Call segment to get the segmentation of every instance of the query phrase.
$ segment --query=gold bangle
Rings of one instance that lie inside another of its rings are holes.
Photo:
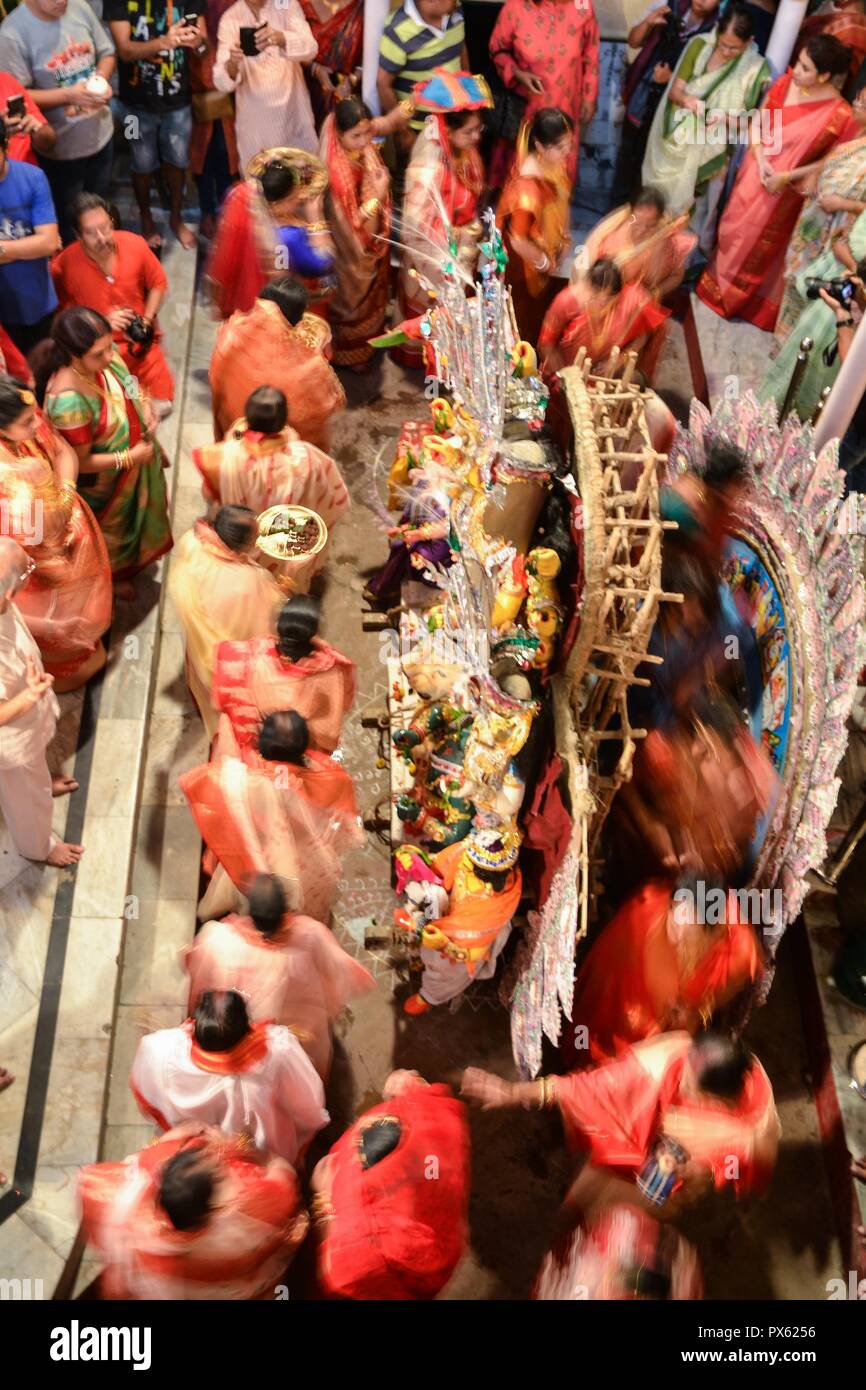
[[[417,108],[417,103],[410,98],[404,98],[397,103],[398,107],[405,112],[410,119],[415,115]]]
[[[327,221],[319,221],[307,224],[306,230],[310,233],[325,232],[329,231],[329,225]]]
[[[364,202],[361,206],[361,210],[363,214],[371,218],[376,216],[382,211],[382,205],[378,197],[372,197]]]

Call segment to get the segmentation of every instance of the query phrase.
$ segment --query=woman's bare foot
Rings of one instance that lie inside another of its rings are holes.
[[[173,221],[170,223],[171,229],[185,250],[192,250],[196,248],[198,243],[198,238],[195,232],[191,228],[181,221]]]
[[[6,1089],[14,1083],[15,1077],[4,1067],[0,1066],[0,1092]]]
[[[57,776],[52,778],[52,796],[56,798],[64,795],[71,794],[79,788],[79,782],[73,778],[62,776]]]
[[[58,842],[50,851],[46,858],[46,863],[55,867],[66,867],[78,862],[84,851],[84,846],[62,842]]]

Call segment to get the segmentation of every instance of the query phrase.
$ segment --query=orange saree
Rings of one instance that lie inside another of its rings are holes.
[[[14,601],[39,647],[45,668],[63,691],[79,688],[106,663],[106,652],[100,639],[112,622],[112,579],[106,544],[92,511],[72,484],[59,479],[55,466],[62,444],[41,411],[34,439],[17,444],[4,439],[0,448],[0,531],[18,542],[37,566]]]
[[[243,416],[248,396],[259,387],[266,385],[280,389],[287,398],[290,425],[303,440],[328,453],[330,417],[345,406],[346,399],[342,386],[326,358],[331,339],[330,329],[319,316],[307,314],[292,328],[275,303],[256,299],[248,312],[239,311],[218,329],[209,375],[212,398],[215,439],[222,440],[236,420]]]
[[[746,152],[727,205],[719,223],[716,252],[698,284],[697,295],[721,317],[744,320],[768,332],[773,332],[783,293],[785,253],[803,206],[803,197],[791,183],[774,195],[762,185],[754,146]],[[771,85],[761,111],[769,113],[782,148],[776,153],[768,152],[768,163],[773,172],[779,175],[820,159],[838,139],[850,116],[850,107],[843,98],[783,105],[793,77],[790,70]]]
[[[224,641],[217,647],[214,669],[212,696],[213,707],[228,717],[234,737],[241,748],[253,747],[261,724],[268,714],[290,709],[297,711],[307,722],[310,746],[326,753],[332,753],[339,743],[343,719],[354,700],[356,684],[355,664],[320,638],[312,638],[313,652],[295,663],[281,657],[274,637],[261,637],[242,642]]]
[[[216,918],[236,909],[249,877],[256,873],[277,874],[295,889],[296,910],[326,923],[338,888],[342,854],[360,843],[361,833],[352,780],[328,755],[310,750],[301,765],[267,761],[251,748],[238,749],[225,719],[219,729],[219,746],[226,754],[185,774],[178,780],[207,848],[204,865],[214,876],[199,906],[199,918]]]
[[[698,928],[691,937],[673,940],[667,926],[673,891],[669,883],[658,881],[647,884],[625,903],[597,938],[578,976],[572,1013],[573,1025],[588,1028],[591,1059],[598,1061],[622,1051],[625,1047],[676,1026],[695,1031],[707,1016],[735,997],[759,972],[760,956],[752,927],[738,920],[735,899],[730,898],[727,920],[715,927]]]
[[[559,180],[524,175],[520,171],[525,161],[518,160],[517,170],[508,178],[497,209],[497,221],[509,256],[506,278],[511,290],[518,327],[523,338],[535,346],[546,311],[550,304],[555,284],[549,272],[542,273],[521,258],[512,247],[510,232],[541,246],[554,270],[564,249],[568,234],[570,183],[564,169]]]
[[[600,257],[614,260],[625,283],[635,283],[657,298],[661,285],[674,275],[684,273],[687,261],[697,243],[697,236],[688,230],[689,214],[664,222],[648,237],[635,244],[629,236],[631,208],[627,206],[616,210],[596,226],[586,240],[587,264],[591,266]]]

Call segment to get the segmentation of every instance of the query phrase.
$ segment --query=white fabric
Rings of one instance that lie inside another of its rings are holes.
[[[0,727],[0,769],[12,769],[38,760],[53,737],[60,710],[53,691],[45,695],[28,710],[12,721]],[[22,692],[26,686],[28,656],[40,674],[44,671],[40,650],[13,603],[0,616],[0,703],[4,703]]]
[[[449,1001],[464,991],[475,981],[491,978],[495,972],[497,960],[511,933],[512,925],[510,920],[498,935],[487,958],[470,974],[465,964],[451,961],[441,953],[427,948],[422,948],[420,953],[424,969],[419,993],[430,1005],[438,1005]]]
[[[217,54],[213,73],[216,90],[235,93],[236,117],[235,126],[241,170],[245,171],[251,159],[264,149],[285,146],[317,153],[318,145],[310,100],[301,64],[315,59],[319,48],[297,0],[268,0],[257,17],[245,0],[236,0],[219,21]],[[231,48],[240,45],[240,27],[257,27],[263,23],[286,34],[285,47],[269,46],[256,56],[241,59],[237,78],[232,79],[226,71]]]
[[[268,1051],[266,1057],[245,1072],[225,1076],[200,1070],[191,1059],[191,1036],[186,1028],[165,1029],[143,1037],[139,1045],[130,1075],[133,1087],[153,1109],[159,1112],[170,1127],[189,1119],[216,1126],[229,1135],[247,1131],[257,1145],[294,1163],[313,1137],[329,1121],[321,1079],[297,1038],[285,1027],[271,1024],[267,1029]]]
[[[43,753],[35,753],[31,762],[17,767],[0,769],[0,813],[18,854],[29,859],[43,861],[57,842],[51,831],[53,809],[52,778]]]

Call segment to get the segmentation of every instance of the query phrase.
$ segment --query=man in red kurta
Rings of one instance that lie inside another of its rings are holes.
[[[208,1126],[186,1123],[177,1126],[156,1143],[122,1161],[87,1165],[80,1171],[78,1188],[85,1236],[107,1263],[100,1280],[100,1297],[111,1300],[210,1300],[271,1299],[308,1227],[295,1172],[287,1162],[258,1150],[237,1136],[227,1136]]]
[[[572,180],[576,177],[580,127],[592,120],[598,100],[600,35],[592,0],[507,0],[499,14],[490,42],[490,52],[504,85],[526,101],[525,116],[529,121],[543,107],[558,107],[572,119],[576,133],[569,170]]]

